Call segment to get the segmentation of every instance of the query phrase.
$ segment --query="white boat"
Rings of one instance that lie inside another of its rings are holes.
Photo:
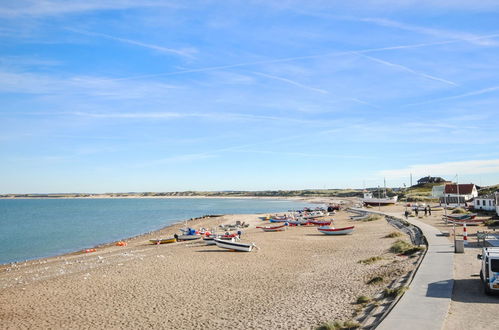
[[[347,235],[352,233],[354,229],[354,226],[347,227],[341,228],[332,228],[328,226],[325,226],[317,228],[321,233],[328,235]]]
[[[257,226],[256,228],[262,229],[263,231],[267,232],[271,232],[284,231],[286,226],[286,224],[282,224],[284,225],[274,226]]]
[[[207,244],[205,245],[216,245],[215,239],[219,239],[233,242],[236,240],[236,236],[230,235],[229,236],[225,235],[211,235],[203,237],[203,241]]]
[[[238,251],[247,252],[251,252],[254,246],[254,244],[252,243],[248,243],[234,242],[216,238],[214,240],[217,246],[221,248]]]
[[[362,201],[364,204],[372,206],[381,206],[394,204],[397,202],[398,196],[388,197],[379,197],[377,198],[373,197],[373,194],[369,192],[365,192]]]
[[[176,240],[181,241],[196,240],[201,238],[203,236],[199,235],[195,234],[196,235],[178,235]]]

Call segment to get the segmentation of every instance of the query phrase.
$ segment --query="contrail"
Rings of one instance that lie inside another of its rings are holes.
[[[267,78],[284,82],[301,88],[321,93],[322,94],[329,94],[329,92],[323,89],[321,89],[313,87],[308,86],[292,80],[280,77],[267,74],[258,72],[253,72],[254,74],[262,76]]]
[[[466,93],[453,96],[435,99],[421,102],[413,103],[405,105],[406,106],[410,106],[427,104],[432,103],[449,100],[457,99],[472,96],[484,94],[492,92],[497,91],[499,90],[499,86],[493,86],[491,87],[490,87],[479,90]]]
[[[353,53],[379,63],[389,66],[394,67],[413,74],[422,77],[432,80],[438,81],[447,84],[455,86],[459,85],[451,81],[433,76],[420,72],[414,70],[402,65],[386,61],[373,57],[363,54],[355,52],[351,52]]]
[[[178,75],[192,73],[205,72],[242,67],[264,64],[280,63],[287,62],[310,59],[334,56],[351,55],[352,52],[359,53],[369,53],[392,50],[410,49],[458,43],[465,41],[477,40],[495,38],[499,37],[499,34],[490,34],[492,35],[479,36],[467,39],[454,39],[435,42],[393,46],[347,51],[340,51],[323,54],[309,55],[293,57],[274,59],[249,62],[245,62],[227,65],[213,66],[201,68],[181,70],[177,71],[152,74],[139,75],[135,76],[111,79],[113,81],[130,80],[156,77]]]
[[[108,39],[139,46],[142,47],[147,48],[166,53],[173,54],[186,57],[192,57],[192,53],[186,50],[181,50],[159,46],[158,45],[150,44],[145,43],[134,40],[117,37],[101,33],[91,32],[76,29],[66,28],[66,30],[76,33],[85,35],[90,36],[94,36]]]

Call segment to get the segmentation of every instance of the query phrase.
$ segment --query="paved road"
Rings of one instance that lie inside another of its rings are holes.
[[[428,250],[408,290],[385,319],[381,323],[377,328],[381,330],[397,330],[402,329],[413,330],[420,330],[441,329],[449,310],[454,282],[453,277],[453,265],[454,249],[453,244],[449,242],[448,238],[437,235],[441,232],[434,227],[412,218],[407,220],[414,225],[420,228],[427,239],[429,245]],[[383,213],[391,216],[402,217],[401,213]]]

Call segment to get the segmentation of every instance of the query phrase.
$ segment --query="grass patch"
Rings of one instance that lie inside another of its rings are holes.
[[[396,254],[411,255],[417,252],[424,250],[424,248],[413,245],[405,241],[401,240],[397,240],[397,241],[393,243],[389,250],[391,252]]]
[[[315,330],[337,330],[356,329],[360,327],[360,324],[356,322],[352,321],[338,322],[340,321],[335,321],[331,322],[325,322],[318,326]]]
[[[395,232],[392,232],[388,234],[385,236],[383,237],[386,238],[392,238],[401,237],[403,234],[397,231],[393,231]]]
[[[372,299],[369,297],[362,295],[358,297],[357,296],[356,304],[364,304],[370,302]]]
[[[358,263],[365,264],[370,264],[374,263],[383,259],[383,258],[379,256],[375,256],[373,257],[358,261]]]
[[[484,221],[484,225],[491,227],[494,227],[499,226],[499,220],[496,220],[491,219]]]
[[[370,279],[370,280],[365,283],[367,284],[376,284],[380,283],[384,281],[384,278],[379,276],[377,276]]]
[[[456,208],[452,210],[452,214],[464,214],[468,212],[465,209],[461,208]]]
[[[384,289],[383,293],[384,297],[389,298],[395,298],[403,293],[408,290],[408,287],[403,286],[391,289],[393,288],[388,288]]]
[[[372,214],[367,217],[361,220],[363,222],[369,222],[379,220],[381,219],[381,216],[373,214]]]

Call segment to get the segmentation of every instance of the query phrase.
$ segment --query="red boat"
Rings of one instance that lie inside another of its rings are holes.
[[[285,225],[275,226],[259,226],[255,228],[259,228],[264,230],[262,231],[268,232],[272,232],[281,231],[285,230],[286,225],[284,224]]]
[[[331,220],[327,221],[310,220],[307,222],[312,225],[321,226],[327,226],[331,225],[332,221]]]
[[[352,227],[336,228],[322,227],[316,228],[322,233],[328,235],[345,235],[350,234],[353,232],[354,228],[354,226],[350,226]]]

